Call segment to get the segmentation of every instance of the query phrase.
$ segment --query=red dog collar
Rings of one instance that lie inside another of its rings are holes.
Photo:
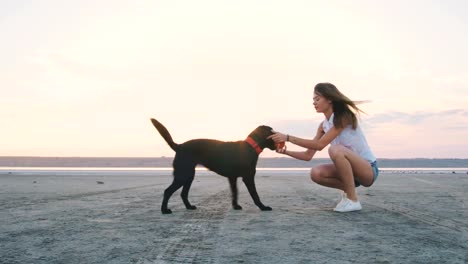
[[[259,146],[251,137],[246,137],[248,138],[244,141],[246,142],[253,147],[253,149],[258,153],[256,154],[260,154],[262,151],[262,150]]]

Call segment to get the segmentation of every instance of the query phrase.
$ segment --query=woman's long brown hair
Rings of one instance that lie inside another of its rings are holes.
[[[339,91],[333,84],[329,83],[319,83],[314,87],[314,92],[319,94],[332,102],[333,107],[334,117],[333,123],[336,128],[341,128],[345,127],[351,123],[353,129],[357,128],[358,123],[356,115],[360,112],[365,113],[356,106],[356,102],[351,100],[346,96]]]

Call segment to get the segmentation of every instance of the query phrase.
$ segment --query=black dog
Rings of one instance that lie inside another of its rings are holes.
[[[238,203],[237,178],[241,176],[255,204],[263,211],[271,211],[271,207],[266,206],[261,202],[256,189],[254,179],[258,157],[260,153],[264,148],[268,148],[272,150],[276,149],[275,142],[271,139],[266,138],[273,134],[271,127],[265,126],[260,126],[250,133],[246,140],[233,142],[226,142],[210,139],[198,139],[190,140],[182,144],[176,144],[168,131],[161,123],[154,119],[150,120],[168,144],[176,153],[173,162],[173,170],[174,179],[171,185],[165,190],[161,208],[162,214],[169,214],[173,212],[168,207],[168,202],[172,194],[181,187],[183,186],[181,196],[186,208],[192,210],[197,208],[188,201],[188,195],[195,173],[195,168],[197,164],[203,165],[210,170],[228,178],[232,195],[232,207],[237,210],[243,209]]]

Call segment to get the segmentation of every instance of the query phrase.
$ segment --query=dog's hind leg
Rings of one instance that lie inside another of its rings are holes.
[[[261,202],[256,189],[254,178],[254,176],[248,177],[244,176],[243,178],[243,182],[244,182],[254,202],[262,211],[270,211],[273,209],[270,207],[266,206]]]
[[[173,164],[174,171],[173,172],[174,179],[171,185],[165,190],[161,210],[163,214],[169,214],[173,212],[168,208],[168,202],[173,193],[183,186],[183,190],[181,195],[184,203],[187,209],[197,209],[192,207],[188,201],[188,193],[192,182],[194,177],[196,164],[189,158],[191,157],[182,153],[176,153]]]
[[[188,194],[192,183],[194,179],[195,172],[195,168],[193,168],[193,172],[191,172],[191,178],[190,176],[184,184],[183,187],[181,194],[181,197],[186,208],[186,209],[193,210],[197,209],[197,207],[190,204],[189,200],[188,199]]]
[[[168,208],[168,203],[169,199],[175,191],[177,191],[183,185],[183,181],[174,177],[174,179],[171,185],[164,191],[164,195],[161,207],[161,210],[163,214],[170,214],[173,212],[169,209]]]
[[[241,210],[242,208],[238,203],[238,196],[237,181],[237,177],[228,177],[231,190],[232,198],[232,205],[235,210]]]

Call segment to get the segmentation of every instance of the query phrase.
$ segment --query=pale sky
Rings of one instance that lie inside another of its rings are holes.
[[[110,156],[147,157],[170,156],[174,154],[148,120],[152,116],[167,126],[177,144],[195,138],[211,138],[229,141],[242,140],[259,125],[268,125],[279,131],[311,139],[324,116],[315,112],[312,104],[313,88],[317,82],[331,82],[352,100],[371,100],[360,106],[367,114],[361,116],[361,124],[371,147],[378,158],[468,158],[468,15],[468,2],[461,0],[436,1],[424,0],[313,1],[197,0],[155,1],[125,0],[0,0],[0,122],[0,156]],[[269,149],[261,154],[266,157],[282,157]],[[327,157],[327,151],[321,151],[316,157]]]

